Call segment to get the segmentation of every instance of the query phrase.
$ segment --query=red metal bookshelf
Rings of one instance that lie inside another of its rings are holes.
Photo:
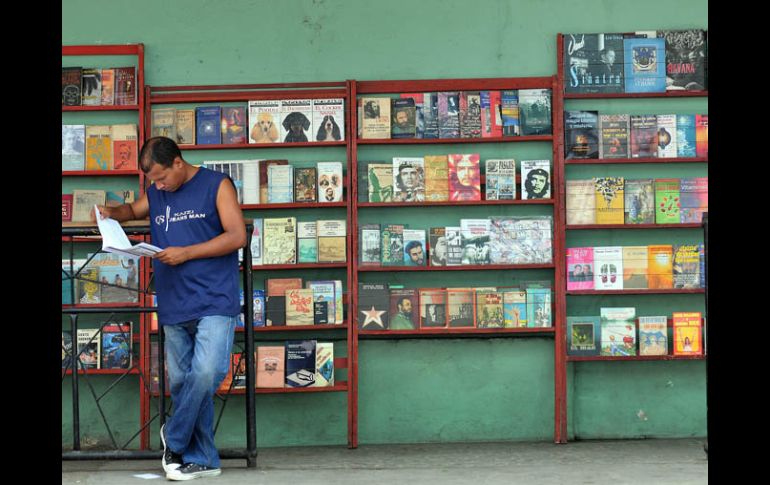
[[[567,225],[566,230],[592,230],[615,229],[629,230],[636,229],[675,229],[696,228],[700,228],[702,224],[696,223],[682,223],[678,224],[602,224],[580,225]]]
[[[567,165],[584,165],[588,164],[592,165],[611,164],[635,164],[658,163],[708,163],[708,159],[704,157],[689,157],[687,158],[640,158],[618,159],[572,159],[563,161]]]
[[[566,295],[623,295],[668,294],[704,294],[706,289],[700,288],[694,288],[692,289],[635,289],[613,290],[567,290]]]
[[[500,264],[489,264],[487,265],[468,265],[446,266],[372,266],[358,265],[358,272],[411,272],[434,271],[482,271],[505,270],[542,269],[551,269],[555,268],[555,264],[522,264],[518,265]]]

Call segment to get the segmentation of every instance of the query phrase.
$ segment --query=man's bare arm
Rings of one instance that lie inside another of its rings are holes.
[[[147,218],[149,214],[149,205],[146,194],[143,194],[139,199],[134,202],[129,204],[125,204],[115,207],[98,206],[102,219],[109,217],[119,222],[134,220],[139,220]],[[92,208],[91,215],[92,221],[96,223],[95,215]]]

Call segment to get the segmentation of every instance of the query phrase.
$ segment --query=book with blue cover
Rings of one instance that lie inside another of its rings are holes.
[[[551,288],[526,288],[527,306],[527,317],[528,315],[527,327],[552,327],[552,315],[551,292]]]
[[[666,61],[665,40],[661,38],[627,38],[623,40],[624,52],[625,92],[630,93],[659,92],[666,92]]]
[[[265,327],[265,297],[264,290],[258,289],[253,289],[253,327]],[[243,328],[245,324],[244,319],[244,315],[242,312],[237,319],[236,326],[238,328]],[[244,305],[244,294],[243,290],[240,290],[239,295],[240,301],[240,305]]]
[[[196,107],[196,139],[198,145],[213,144],[221,144],[221,106],[207,106],[205,107]]]
[[[676,117],[677,143],[677,157],[683,158],[696,157],[696,151],[697,145],[696,134],[695,115],[691,114],[678,114]]]
[[[285,350],[286,354],[285,363],[286,383],[287,387],[306,387],[311,386],[315,383],[316,363],[316,340],[287,340]]]
[[[519,115],[519,98],[517,90],[507,90],[501,92],[501,113],[503,136],[517,136],[521,135]]]

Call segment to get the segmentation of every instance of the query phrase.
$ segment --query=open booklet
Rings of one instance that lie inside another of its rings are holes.
[[[143,242],[132,245],[121,225],[116,220],[109,218],[102,219],[97,206],[94,206],[98,228],[101,234],[103,241],[102,250],[113,253],[131,256],[145,256],[152,257],[163,250],[156,246]]]

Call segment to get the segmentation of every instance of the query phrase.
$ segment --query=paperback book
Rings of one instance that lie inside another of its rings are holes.
[[[601,325],[601,356],[633,356],[637,355],[636,348],[636,314],[635,308],[631,307],[611,308],[604,307],[600,309]]]
[[[601,321],[599,316],[581,316],[583,317],[567,316],[567,355],[574,356],[596,356],[600,355],[601,347]]]

